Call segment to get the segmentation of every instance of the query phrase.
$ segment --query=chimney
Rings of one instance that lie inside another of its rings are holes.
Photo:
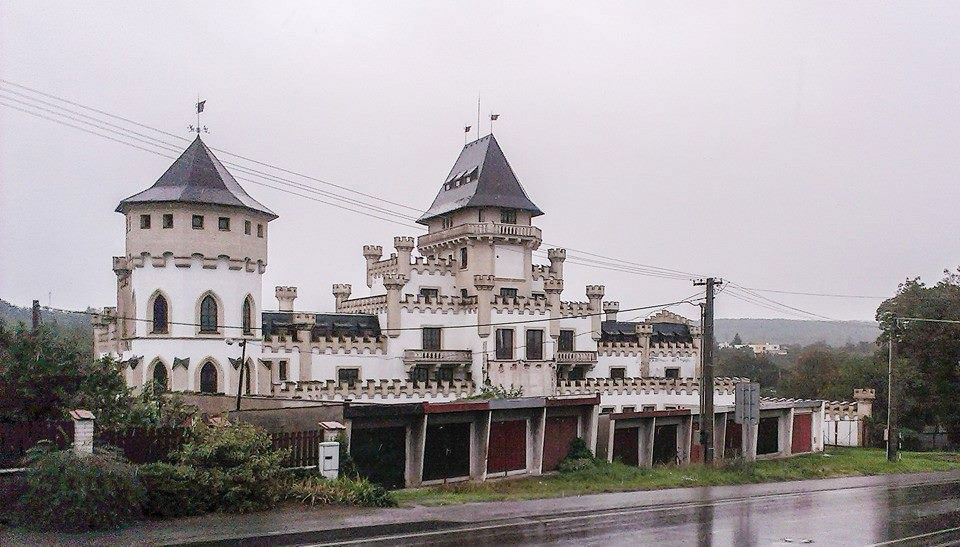
[[[603,310],[607,321],[616,321],[619,308],[619,302],[615,301],[608,301],[603,303]]]
[[[297,296],[297,287],[291,287],[277,286],[275,290],[276,297],[278,301],[278,307],[279,311],[293,311],[294,307],[294,301]]]

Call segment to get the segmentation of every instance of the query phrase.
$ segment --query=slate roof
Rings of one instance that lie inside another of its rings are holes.
[[[529,211],[534,217],[544,214],[527,196],[494,136],[491,134],[465,145],[429,210],[420,217],[417,222],[423,224],[430,219],[466,207],[476,207],[491,206]]]
[[[122,200],[115,211],[125,213],[130,205],[145,203],[186,203],[209,204],[243,208],[267,215],[272,220],[278,217],[275,213],[248,195],[201,139],[197,137],[154,184],[148,189]]]
[[[688,325],[675,323],[658,322],[652,323],[653,331],[651,338],[651,343],[691,343],[693,338]],[[601,341],[629,341],[634,342],[638,340],[636,332],[636,322],[609,321],[601,321]]]
[[[316,314],[316,324],[313,329],[314,336],[318,338],[323,337],[377,337],[381,336],[381,331],[378,317],[374,315],[358,314]],[[285,335],[292,331],[294,312],[263,312],[261,315],[263,336],[267,337],[274,334]]]

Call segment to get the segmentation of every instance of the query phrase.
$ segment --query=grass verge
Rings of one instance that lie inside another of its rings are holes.
[[[902,452],[902,460],[895,463],[886,461],[884,451],[880,449],[838,447],[829,449],[824,453],[803,455],[781,460],[769,460],[752,463],[729,462],[710,468],[701,465],[656,467],[651,469],[642,469],[621,464],[601,462],[587,469],[553,475],[510,480],[458,484],[396,491],[395,498],[402,505],[418,505],[435,506],[481,501],[518,500],[569,496],[613,492],[699,486],[713,486],[898,473],[941,471],[960,469],[960,454],[936,452]]]

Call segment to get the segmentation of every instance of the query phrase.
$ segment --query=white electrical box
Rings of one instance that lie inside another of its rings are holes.
[[[319,445],[319,470],[324,477],[330,479],[337,479],[339,470],[339,449],[340,443],[336,442],[321,442]]]

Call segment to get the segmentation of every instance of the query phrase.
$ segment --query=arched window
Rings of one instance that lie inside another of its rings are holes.
[[[159,391],[166,391],[168,388],[168,377],[166,369],[162,362],[157,362],[154,367],[153,372],[153,380],[155,389]]]
[[[253,315],[251,298],[247,296],[244,300],[242,307],[242,326],[243,334],[252,334]]]
[[[205,333],[216,333],[218,330],[218,309],[216,301],[212,295],[206,295],[201,302],[200,307],[200,332]]]
[[[251,370],[248,362],[247,364],[244,365],[245,385],[245,394],[250,395],[251,393]]]
[[[168,331],[168,305],[165,297],[161,295],[157,295],[153,302],[153,333],[161,333],[166,334]]]
[[[202,367],[200,373],[200,393],[217,393],[218,375],[216,367],[213,363],[208,361]]]

